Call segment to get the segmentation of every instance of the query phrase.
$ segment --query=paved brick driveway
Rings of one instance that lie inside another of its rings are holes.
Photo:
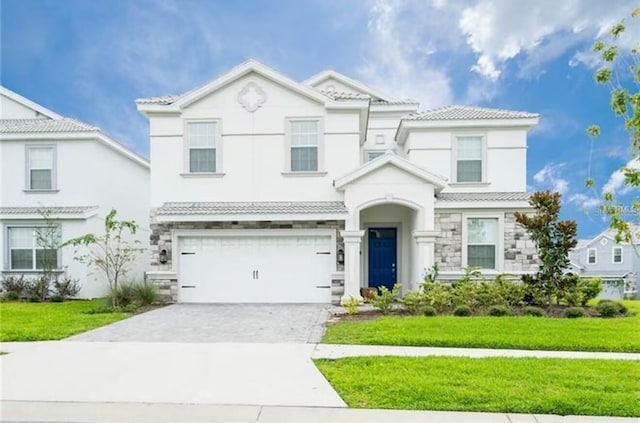
[[[66,339],[72,341],[111,341],[134,342],[242,342],[265,343],[314,343],[319,342],[324,332],[324,324],[327,318],[329,305],[319,304],[175,304],[129,318],[104,327],[71,337]]]

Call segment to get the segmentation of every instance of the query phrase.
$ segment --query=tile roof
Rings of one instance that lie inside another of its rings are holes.
[[[99,132],[99,128],[71,118],[54,119],[42,118],[35,118],[31,119],[0,119],[0,133],[4,134],[25,133],[55,133],[78,132]]]
[[[327,202],[176,202],[166,203],[157,209],[156,214],[161,215],[231,215],[256,214],[344,214],[348,213],[343,202],[329,201]]]
[[[530,194],[525,192],[492,192],[488,193],[484,192],[481,193],[477,192],[442,192],[437,195],[437,202],[472,201],[478,202],[487,201],[528,201]]]
[[[539,115],[535,113],[498,109],[494,109],[471,106],[457,106],[455,105],[431,110],[424,112],[412,114],[404,118],[406,120],[466,120],[513,119],[537,118]]]
[[[80,214],[97,209],[99,206],[55,206],[53,207],[0,207],[0,215],[17,215],[36,214],[40,214],[43,209],[54,215],[69,214]]]
[[[149,104],[168,105],[173,103],[185,94],[181,94],[179,95],[168,95],[143,98],[136,99],[135,102],[138,104]]]
[[[368,95],[359,93],[347,92],[332,91],[320,90],[321,93],[334,100],[339,101],[359,101],[368,100],[371,98]]]
[[[381,99],[371,100],[371,105],[419,105],[419,102],[409,99],[387,100]]]

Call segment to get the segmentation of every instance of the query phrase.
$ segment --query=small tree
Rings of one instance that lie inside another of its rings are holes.
[[[529,201],[536,211],[532,216],[519,212],[514,213],[516,221],[525,228],[537,246],[540,263],[539,270],[533,278],[528,278],[529,283],[534,284],[547,299],[547,304],[551,303],[553,296],[564,293],[569,287],[564,285],[572,282],[563,275],[565,270],[569,265],[569,252],[576,244],[577,225],[575,221],[559,221],[559,215],[561,207],[561,194],[547,191],[533,193]]]
[[[36,262],[41,271],[41,278],[39,283],[42,287],[41,292],[41,300],[44,300],[49,291],[49,287],[52,281],[57,281],[58,275],[56,272],[58,265],[58,251],[62,246],[60,225],[57,220],[52,217],[51,210],[42,206],[38,211],[45,223],[44,226],[38,226],[35,230],[35,235],[38,251],[36,254]]]
[[[100,270],[106,278],[112,293],[116,294],[119,284],[125,279],[131,265],[135,259],[137,254],[144,250],[138,246],[140,241],[129,242],[126,238],[127,234],[133,235],[137,232],[138,226],[134,221],[122,221],[116,220],[116,210],[112,209],[105,218],[105,233],[101,235],[87,234],[67,241],[64,245],[82,246],[88,248],[84,254],[78,254],[77,249],[75,259],[79,261],[93,266]],[[113,308],[119,306],[117,295],[111,295]]]

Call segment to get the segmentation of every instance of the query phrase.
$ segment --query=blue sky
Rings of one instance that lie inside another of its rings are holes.
[[[595,235],[608,225],[595,207],[603,187],[617,192],[626,204],[638,195],[637,191],[625,192],[615,171],[630,160],[629,143],[621,121],[613,117],[608,106],[608,90],[593,83],[594,58],[589,49],[594,40],[616,21],[632,12],[629,0],[542,0],[526,3],[510,0],[358,0],[222,1],[189,0],[171,1],[131,0],[91,1],[79,0],[3,0],[0,4],[1,84],[61,114],[100,126],[106,133],[147,157],[148,151],[147,120],[135,110],[135,98],[180,93],[207,82],[246,59],[254,58],[300,81],[329,67],[393,95],[420,100],[423,110],[450,104],[471,104],[536,112],[542,115],[541,124],[529,134],[528,181],[531,190],[550,188],[563,192],[563,217],[578,220],[580,237]],[[596,180],[595,189],[583,188],[589,165],[590,141],[584,130],[593,122],[602,126],[602,136],[595,141],[591,173]],[[640,38],[637,26],[621,41],[625,46]]]

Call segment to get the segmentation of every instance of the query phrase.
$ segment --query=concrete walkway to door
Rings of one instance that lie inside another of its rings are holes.
[[[269,343],[316,343],[320,341],[325,329],[324,325],[328,316],[329,305],[325,304],[175,304],[148,312],[93,330],[68,338],[67,341],[140,342],[201,342],[205,343],[218,342],[232,343],[236,342]]]

